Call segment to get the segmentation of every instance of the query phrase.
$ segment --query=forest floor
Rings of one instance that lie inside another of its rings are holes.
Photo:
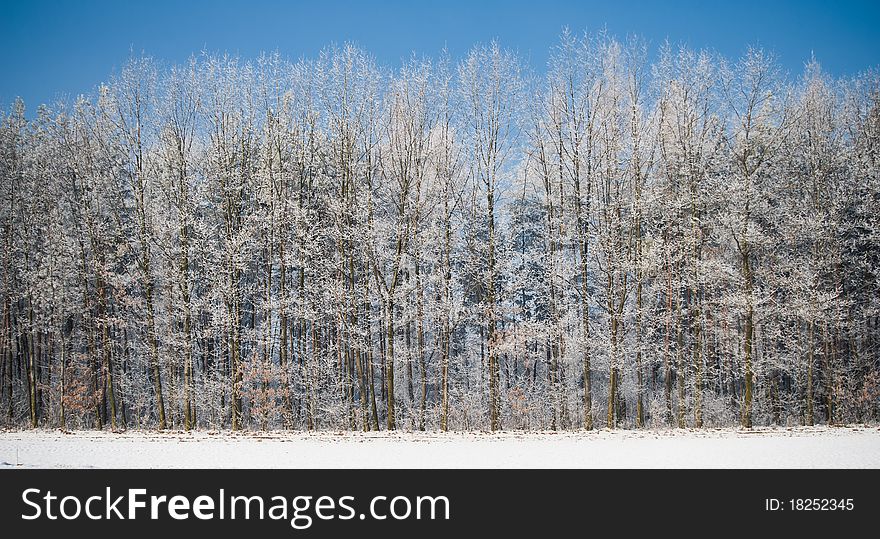
[[[880,468],[880,430],[879,426],[855,425],[836,427],[789,427],[742,429],[599,430],[590,432],[526,432],[522,431],[437,433],[433,432],[354,433],[350,432],[259,432],[235,433],[212,431],[184,432],[108,431],[0,430],[0,470],[21,467],[52,468],[471,468]]]

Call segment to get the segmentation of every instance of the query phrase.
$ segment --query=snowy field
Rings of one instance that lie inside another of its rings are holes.
[[[0,431],[0,468],[28,467],[53,468],[503,468],[880,468],[880,428],[873,426],[755,429],[747,432],[740,429],[635,431],[608,431],[557,433],[546,432],[460,433],[252,433],[236,434],[213,432],[128,432],[117,434],[108,432]]]

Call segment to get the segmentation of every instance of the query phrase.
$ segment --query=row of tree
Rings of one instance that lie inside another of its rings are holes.
[[[564,32],[542,77],[531,74],[516,55],[494,43],[475,47],[461,60],[413,58],[394,73],[354,46],[329,47],[316,58],[292,63],[274,53],[249,62],[231,56],[201,55],[184,64],[161,68],[148,57],[135,58],[93,96],[38,109],[29,119],[20,101],[11,106],[0,127],[0,324],[0,417],[9,426],[78,428],[385,429],[543,429],[829,423],[877,420],[880,409],[880,78],[875,72],[844,80],[832,79],[813,61],[796,81],[787,80],[767,53],[753,49],[735,63],[708,52],[662,46],[653,64],[642,41]]]

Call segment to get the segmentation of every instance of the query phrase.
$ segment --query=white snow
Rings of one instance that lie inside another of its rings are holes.
[[[213,431],[164,433],[131,431],[120,433],[85,431],[66,433],[58,431],[0,431],[0,468],[27,467],[50,468],[487,468],[880,468],[880,428],[873,426],[779,428],[694,430],[610,431],[578,432],[422,433],[278,432],[233,434]]]

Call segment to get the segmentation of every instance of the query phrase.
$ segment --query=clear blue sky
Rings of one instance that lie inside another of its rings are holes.
[[[462,55],[473,43],[497,38],[503,45],[520,51],[538,71],[545,67],[549,47],[554,44],[564,25],[577,32],[605,27],[614,35],[640,34],[655,47],[664,40],[714,49],[732,58],[742,53],[749,44],[758,44],[775,52],[786,71],[799,73],[812,51],[828,71],[842,77],[880,64],[880,0],[864,1],[767,0],[654,2],[615,0],[594,1],[554,0],[535,1],[507,0],[380,1],[320,0],[305,1],[143,0],[137,2],[104,0],[98,1],[0,0],[0,104],[5,106],[17,96],[23,97],[32,111],[36,104],[88,92],[122,65],[131,51],[142,51],[165,62],[179,62],[202,50],[232,52],[249,58],[276,49],[292,59],[313,55],[328,43],[353,41],[373,53],[382,64],[395,65],[412,51],[434,56],[445,44],[454,56]]]

